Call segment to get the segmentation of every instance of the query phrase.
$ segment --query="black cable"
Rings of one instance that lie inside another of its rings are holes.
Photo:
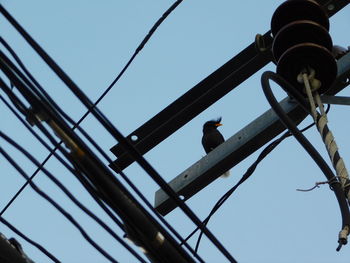
[[[297,140],[309,154],[311,157],[319,167],[326,177],[330,185],[336,196],[340,209],[342,217],[342,227],[350,227],[350,216],[348,203],[341,187],[340,183],[331,170],[325,161],[318,152],[313,146],[299,130],[290,118],[286,114],[280,106],[274,96],[271,89],[269,82],[270,79],[277,83],[284,89],[291,93],[297,93],[294,87],[285,80],[280,76],[270,71],[262,73],[261,82],[263,89],[265,95],[272,108],[278,116],[283,124],[285,125]],[[340,243],[347,240],[338,240],[339,244]],[[294,97],[297,98],[297,94],[293,94]],[[301,104],[303,103],[301,99]]]
[[[250,177],[255,170],[258,164],[281,142],[286,138],[291,136],[291,132],[286,132],[279,138],[275,140],[266,146],[262,151],[257,158],[247,170],[238,183],[225,193],[217,202],[212,209],[208,215],[202,222],[207,225],[210,219],[223,204],[233,193],[242,183]],[[201,231],[196,243],[195,250],[197,253],[199,246],[200,242],[203,234]],[[189,240],[199,229],[197,226],[185,239],[185,241]],[[301,132],[303,132],[315,125],[315,123],[311,123],[302,129]],[[329,103],[326,110],[327,114],[330,109],[330,104]]]
[[[147,213],[145,209],[140,206],[136,209],[125,209],[119,210],[121,205],[125,207],[129,204],[130,198],[133,199],[124,187],[115,178],[105,166],[86,146],[71,130],[62,119],[60,119],[50,107],[31,94],[26,85],[14,72],[11,68],[11,61],[6,61],[3,65],[6,73],[10,79],[14,82],[17,87],[27,99],[29,101],[34,105],[38,113],[45,113],[45,119],[47,119],[49,124],[53,126],[56,131],[64,137],[69,145],[73,143],[71,146],[80,153],[81,151],[86,152],[82,155],[83,159],[79,158],[80,154],[75,156],[79,159],[71,158],[72,156],[68,155],[68,159],[77,164],[81,162],[85,174],[91,179],[95,181],[95,185],[99,186],[102,182],[103,188],[99,187],[102,192],[106,190],[114,197],[110,200],[108,196],[104,196],[106,202],[124,215],[128,217],[132,214],[137,214],[134,219],[137,221],[141,218],[141,222],[145,225],[155,224],[156,227],[145,228],[145,233],[153,235],[150,232],[158,231],[158,229],[162,229],[158,222]],[[177,250],[184,255],[188,257],[185,251],[179,249],[178,245],[165,231],[164,233],[167,237],[164,245],[167,247],[168,241],[173,243],[171,249]],[[122,198],[122,203],[114,203],[114,198]],[[37,124],[40,130],[41,129],[41,125],[39,121]],[[95,169],[94,177],[90,172]],[[101,176],[95,177],[98,173]],[[115,192],[115,187],[119,190]],[[45,129],[42,129],[45,135]],[[93,164],[95,160],[97,164]],[[52,140],[50,136],[47,137]],[[86,167],[89,170],[85,170]],[[53,142],[55,144],[54,139]]]
[[[154,213],[163,224],[177,237],[180,242],[184,243],[184,241],[180,234],[159,214],[155,210],[154,208],[145,197],[128,178],[113,162],[108,156],[97,144],[87,133],[84,129],[83,129],[76,123],[67,115],[66,115],[62,109],[59,109],[58,105],[54,103],[47,93],[43,91],[45,99],[42,97],[43,100],[48,99],[51,104],[51,106],[56,108],[65,118],[68,121],[73,125],[73,129],[77,128],[82,134],[97,150],[107,161],[107,162],[112,164],[117,171],[119,170],[120,175],[139,196],[145,203]],[[97,197],[90,192],[94,191],[89,184],[87,184],[82,178],[78,180],[80,180],[83,185],[90,193],[95,200],[102,208],[114,221],[118,223],[116,219],[110,211]],[[30,76],[32,82],[37,85],[40,86],[38,83],[30,73],[25,67],[15,52],[11,48],[11,53],[16,59],[17,63],[21,65],[22,70],[26,72],[26,74]],[[41,165],[33,174],[31,177],[33,179],[35,175],[39,172],[41,168],[52,155],[51,153],[55,153],[56,149],[60,148],[62,141],[56,144],[54,150],[48,149],[50,154]],[[185,246],[200,262],[204,262],[194,250],[186,243]],[[11,199],[10,203],[12,203],[18,195],[18,193]],[[26,183],[20,190],[22,190],[28,184]],[[3,212],[8,208],[9,204],[3,210]],[[28,80],[26,82],[27,84],[31,85]],[[26,76],[21,75],[22,79]],[[41,86],[39,90],[43,90]],[[41,98],[41,94],[36,94],[40,96]],[[26,115],[25,111],[22,113]],[[55,141],[51,139],[52,143]],[[20,73],[17,69],[16,72]],[[31,89],[35,92],[35,89]],[[50,135],[46,133],[48,137]],[[120,222],[118,225],[121,226]],[[23,124],[27,126],[27,124]],[[3,43],[7,44],[6,42]],[[9,91],[9,89],[6,90]]]
[[[98,199],[94,195],[95,191],[89,191],[92,187],[86,181],[83,177],[78,174],[74,173],[74,172],[65,162],[61,161],[61,163],[77,177],[86,188],[89,186],[89,189],[87,189],[91,196],[96,200],[103,210],[105,210],[108,215],[123,229],[123,224],[118,221],[110,212],[101,201],[100,203]],[[2,88],[9,97],[13,99],[10,100],[18,102],[15,105],[24,109],[21,111],[27,118],[36,119],[30,115],[30,111],[26,110],[24,105],[13,93],[11,89],[7,87],[3,80],[0,77],[0,83]],[[63,142],[57,143],[47,131],[43,131],[43,127],[38,124],[46,136],[50,138],[51,142],[55,145],[55,149],[51,150],[47,145],[43,144],[50,152],[50,158],[53,155],[57,156],[54,150],[59,148],[64,152],[63,148],[61,148],[61,143]],[[15,68],[13,68],[14,72],[17,72],[27,85],[31,85],[29,81],[25,79],[25,76]],[[35,176],[41,169],[41,167],[47,162],[43,162],[33,174],[31,177],[33,179]],[[20,118],[19,118],[26,127],[32,132],[32,128],[28,128],[28,124],[27,124]],[[66,117],[71,123],[75,124],[71,118],[66,115]],[[43,141],[38,137],[33,134],[42,144]],[[40,94],[39,95],[45,102],[45,98]],[[22,66],[27,73],[30,74],[25,68],[23,64]],[[32,76],[32,81],[36,82],[34,78]],[[51,100],[47,94],[44,95]],[[61,110],[62,114],[65,115],[65,113]],[[18,57],[18,62],[21,63],[21,62]],[[78,127],[79,130],[82,130],[82,128]],[[10,66],[15,67],[11,63]],[[46,158],[45,161],[47,161],[49,158]],[[58,107],[54,102],[53,104]],[[12,201],[15,199],[13,197]]]
[[[38,249],[44,254],[52,260],[54,262],[59,263],[62,261],[60,261],[53,255],[49,252],[42,246],[36,242],[29,238],[16,228],[10,223],[2,217],[0,215],[0,221],[15,233],[29,243],[34,246]]]
[[[116,78],[99,98],[94,104],[95,107],[103,98],[121,77],[132,62],[136,56],[142,49],[147,42],[156,30],[160,25],[166,18],[182,1],[176,1],[162,16],[154,25],[146,36],[135,51],[133,55],[125,66]],[[78,122],[74,123],[72,119],[63,112],[54,101],[50,100],[50,98],[44,90],[26,68],[22,62],[10,46],[6,42],[1,36],[0,38],[0,42],[5,46],[25,73],[44,95],[49,101],[66,119],[74,125],[72,129],[78,128],[81,132],[79,125],[85,118],[90,112],[89,109]],[[152,205],[148,201],[141,193],[121,171],[121,174],[123,178],[141,198],[146,204],[150,208],[154,209]],[[171,225],[164,220],[156,211],[154,211],[157,216],[177,237],[183,243],[183,239]],[[47,158],[43,161],[42,166],[51,158],[52,154],[51,151]],[[41,170],[39,169],[35,171],[31,177],[34,178],[36,174]],[[194,251],[188,246],[187,248],[193,253]],[[194,254],[202,263],[202,261],[199,257]],[[113,163],[112,160],[108,160],[110,164]],[[53,152],[54,152],[58,149],[54,147]],[[14,196],[13,200],[17,198]],[[84,133],[82,134],[86,137]],[[27,186],[25,184],[23,187]]]
[[[24,109],[25,109],[24,112],[22,112],[25,116],[30,117],[30,111],[26,110],[24,106],[24,105],[12,92],[10,88],[6,85],[4,81],[0,78],[0,85],[4,92],[10,97],[12,97],[12,101],[15,100],[18,102],[14,106],[19,106]],[[56,155],[54,151],[50,149],[50,147],[37,135],[35,133],[31,127],[19,117],[19,116],[12,108],[12,111],[31,133],[54,155],[60,160],[60,159],[59,155]],[[61,160],[61,162],[70,172],[74,173],[74,171],[68,164]],[[37,170],[33,173],[32,178],[41,170],[41,167],[43,167],[44,163],[42,163]],[[55,141],[51,136],[50,134],[46,132],[46,134],[51,140],[54,144],[55,146]],[[60,147],[61,143],[58,143],[55,149]],[[11,107],[7,104],[5,100],[3,100],[7,106],[11,109]],[[38,124],[38,125],[43,131],[43,127]],[[62,152],[64,152],[63,148],[61,148]]]
[[[23,81],[19,80],[17,76],[13,74],[9,74],[14,69],[6,70],[6,71],[9,75],[8,76],[12,78],[15,77],[14,81],[19,85],[21,85],[17,87],[21,87],[21,91],[23,91],[23,89],[27,89],[26,85],[29,85],[28,82],[23,83]],[[35,109],[39,112],[43,111],[44,113],[47,109],[48,105],[45,107],[36,100],[31,97],[30,98],[31,94],[26,91],[28,90],[25,90],[25,94],[29,97],[31,102],[35,103],[37,108]],[[54,145],[56,144],[55,140],[48,134],[46,130],[41,128],[42,127],[40,123],[37,123],[38,126],[47,137],[51,140]],[[166,221],[162,221],[167,224],[168,228],[173,231],[173,232],[181,241],[181,237]],[[191,252],[193,254],[197,257],[196,258],[203,262],[203,260],[195,253],[194,252],[192,248],[186,244],[186,248],[188,248]],[[15,67],[7,58],[7,64],[5,64],[6,66]],[[24,78],[18,70],[14,70],[20,78]],[[50,109],[49,111],[51,115],[49,116],[53,117],[54,112]],[[95,143],[92,139],[88,137],[87,137],[93,144]],[[104,154],[97,146],[97,144],[95,144],[95,147]],[[61,147],[60,148],[62,152],[64,152]],[[80,131],[84,133],[83,129]],[[156,214],[158,216],[161,218],[160,215]],[[153,207],[150,205],[149,203],[149,207]],[[80,129],[79,126],[78,129]]]
[[[141,262],[145,262],[126,242],[115,233],[114,233],[112,229],[93,213],[74,197],[74,195],[48,171],[43,167],[41,169],[44,173],[52,181],[66,194],[69,198],[74,203],[84,212],[95,221],[104,229],[115,239],[122,245],[133,255]],[[30,130],[32,128],[27,126],[27,125],[20,117],[16,115],[16,117],[22,121],[22,122],[43,145],[50,150],[52,150],[48,146],[34,131]],[[31,157],[31,161],[39,168],[41,164],[38,161]],[[124,232],[123,224],[116,219],[116,222],[121,228]],[[6,205],[3,211],[5,211],[5,208],[9,207],[14,199],[13,197],[10,202]],[[55,156],[61,163],[65,163],[59,156]],[[11,106],[6,102],[3,98],[0,94],[0,99],[4,101],[7,106]],[[23,185],[19,191],[18,191],[14,197],[18,196],[19,192],[24,189]],[[24,184],[24,186],[30,184],[31,178]],[[101,201],[93,196],[96,202]],[[9,108],[12,110],[14,109]],[[0,215],[1,216],[3,212]],[[28,154],[30,153],[25,153]]]
[[[103,249],[92,239],[90,237],[77,221],[65,210],[56,202],[32,182],[29,182],[30,186],[41,196],[51,204],[63,215],[77,228],[85,239],[97,250],[105,257],[113,263],[117,263],[117,261],[112,257]],[[29,180],[29,176],[26,173],[0,146],[0,152],[17,171],[27,180]],[[0,136],[13,146],[20,151],[29,159],[31,159],[31,155],[27,152],[15,142],[10,138],[2,132],[0,130]]]
[[[136,49],[134,53],[121,71],[117,76],[107,88],[96,101],[93,105],[92,108],[96,106],[107,94],[123,75],[133,61],[146,44],[157,29],[161,24],[177,7],[183,0],[178,0],[172,4],[163,14],[156,22],[149,31],[148,33]],[[48,94],[40,86],[38,82],[34,79],[30,73],[26,68],[19,58],[8,44],[0,36],[0,42],[6,47],[17,62],[27,75],[37,86],[43,94]],[[81,117],[73,128],[73,130],[80,125],[80,124],[87,116],[91,111],[91,109],[87,109],[89,110]],[[44,160],[45,164],[50,157],[51,159],[52,154]],[[2,12],[6,10],[0,4],[0,6]],[[55,105],[59,110],[59,107],[53,101],[49,101]],[[66,115],[62,115],[68,120]]]
[[[71,79],[57,64],[40,46],[18,23],[0,4],[0,11],[7,19],[18,31],[56,74],[79,99],[91,112],[95,117],[105,128],[129,153],[151,177],[174,201],[195,224],[201,228],[208,238],[221,252],[226,258],[232,262],[237,262],[233,257],[211,232],[206,227],[194,213],[174,191],[160,175],[150,164],[114,126],[99,110]]]
[[[163,14],[156,22],[149,31],[148,33],[139,45],[134,52],[132,56],[121,71],[117,76],[102,94],[97,100],[92,107],[95,107],[107,94],[122,76],[128,68],[133,61],[137,55],[143,48],[157,29],[161,24],[177,7],[183,0],[178,0],[172,4]],[[1,36],[0,41],[7,49],[15,59],[22,69],[32,81],[40,90],[44,95],[48,95],[47,94],[26,68],[19,58],[9,45],[6,42]],[[90,112],[90,108],[80,119],[72,129],[74,130],[86,117]],[[52,154],[51,154],[44,160],[44,164],[51,158]],[[58,105],[51,100],[50,102],[54,105],[59,109]],[[6,10],[0,4],[0,6],[2,12]],[[67,115],[63,114],[68,121]],[[62,114],[62,110],[60,113]],[[49,96],[46,97],[49,98]]]

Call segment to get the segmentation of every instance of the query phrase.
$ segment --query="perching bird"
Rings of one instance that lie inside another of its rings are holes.
[[[214,149],[219,145],[225,141],[223,135],[216,129],[220,126],[222,126],[221,122],[220,124],[222,118],[221,117],[216,120],[207,121],[203,126],[203,131],[202,144],[206,152],[207,153],[208,153]],[[227,177],[230,175],[229,170],[222,175],[222,177]]]

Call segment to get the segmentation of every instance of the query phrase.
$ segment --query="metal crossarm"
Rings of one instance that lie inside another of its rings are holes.
[[[258,71],[272,60],[270,49],[272,41],[270,30],[262,36],[266,51],[262,52],[256,48],[256,43],[251,44],[221,67],[214,72],[168,106],[148,121],[127,136],[131,144],[142,154],[146,153],[199,114]],[[135,161],[119,143],[111,148],[111,150],[117,158],[113,163],[123,170]],[[329,0],[318,0],[317,2],[323,6],[329,17],[333,15],[347,5],[349,1]]]
[[[180,195],[186,200],[198,192],[216,179],[224,172],[234,166],[286,129],[281,123],[279,119],[274,112],[270,109],[238,132],[200,160],[169,182],[169,185]],[[326,93],[333,95],[343,89],[350,83],[343,80],[350,77],[350,52],[338,61],[338,77],[331,89]],[[296,124],[300,123],[307,115],[303,109],[287,97],[280,104],[284,110]],[[177,207],[172,200],[166,195],[161,188],[155,193],[155,207],[158,212],[165,215]]]

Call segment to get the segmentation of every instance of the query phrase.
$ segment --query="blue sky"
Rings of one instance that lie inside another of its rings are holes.
[[[208,227],[239,262],[348,262],[350,247],[345,245],[340,252],[335,252],[341,221],[338,205],[327,185],[307,193],[296,192],[296,188],[309,188],[325,177],[294,138],[289,138],[279,145],[259,166],[251,178],[238,189],[212,219]],[[183,2],[160,27],[121,79],[99,105],[100,109],[123,134],[127,135],[234,56],[253,41],[257,33],[265,33],[269,28],[271,16],[281,1],[204,1],[194,0]],[[1,0],[2,4],[94,102],[117,75],[152,26],[173,1],[66,1],[17,1]],[[219,129],[227,139],[270,108],[260,86],[260,75],[266,70],[275,70],[275,66],[271,63],[195,118],[147,154],[146,158],[168,182],[205,155],[200,142],[203,122],[222,115],[224,125]],[[45,247],[63,262],[109,262],[84,240],[79,232],[49,204],[28,187],[4,215],[8,221]],[[78,120],[87,110],[42,61],[6,21],[0,17],[1,36],[10,44],[43,87],[73,119]],[[70,212],[83,226],[93,238],[120,262],[136,262],[132,256],[69,201],[43,174],[39,173],[34,181]],[[231,178],[217,180],[187,202],[202,220],[214,204],[241,176],[255,159],[259,151],[231,169]],[[0,104],[2,115],[1,129],[28,150],[41,162],[49,154],[9,112],[4,104]],[[53,158],[45,167],[61,180],[82,202],[107,222],[117,233],[122,234],[94,203],[76,179]],[[350,162],[348,108],[344,106],[333,106],[329,114],[330,127],[334,134],[346,164]],[[2,183],[0,187],[0,207],[3,207],[25,181],[1,156]],[[330,19],[330,32],[335,45],[350,46],[350,39],[347,28],[350,23],[350,11],[349,6]],[[91,115],[81,124],[113,160],[114,155],[108,151],[116,142]],[[151,203],[158,187],[142,169],[135,164],[124,170],[129,178],[140,188]],[[177,208],[165,218],[184,236],[193,230],[194,224]],[[204,237],[198,252],[208,262],[227,262],[213,245]],[[36,168],[2,139],[1,144],[31,176]],[[312,128],[305,134],[328,162],[327,153],[316,129]],[[40,251],[18,238],[27,254],[36,262],[50,262]],[[2,224],[0,231],[8,237],[16,236]],[[274,87],[278,98],[286,97],[278,87]],[[303,127],[312,121],[309,116],[300,126]],[[349,90],[343,90],[340,95],[349,96]],[[195,237],[189,243],[195,245]]]

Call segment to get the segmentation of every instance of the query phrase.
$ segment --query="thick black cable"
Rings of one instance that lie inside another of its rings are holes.
[[[146,263],[146,261],[139,256],[132,248],[107,225],[91,211],[75,198],[73,194],[55,177],[48,171],[42,166],[42,172],[58,187],[63,191],[66,196],[68,196],[71,201],[79,208],[91,218],[111,235],[115,239],[129,251],[133,255],[141,262]],[[38,136],[34,131],[31,131],[34,136],[46,147],[51,150],[45,142],[40,138]],[[31,156],[30,160],[39,168],[41,164]],[[65,162],[58,156],[54,156],[62,163]],[[4,101],[6,105],[11,106],[6,102],[0,94],[0,99]],[[121,222],[118,224],[124,232],[123,224]],[[25,188],[22,186],[20,190],[16,194],[14,197],[18,196],[19,192]],[[5,208],[9,206],[14,199],[12,198]],[[23,122],[21,123],[26,124],[20,117],[20,116],[15,115]],[[28,185],[31,180],[28,180],[24,185]],[[95,198],[95,201],[100,200],[97,198]],[[30,129],[31,127],[25,126]],[[28,154],[30,153],[25,153]],[[119,219],[117,222],[118,223]]]
[[[164,218],[155,211],[153,207],[135,186],[129,181],[125,174],[121,173],[123,177],[129,184],[133,189],[142,199],[150,209],[154,211],[155,214],[161,221],[163,223],[167,226],[170,231],[172,231],[175,236],[183,243],[183,239],[179,234],[170,224],[166,222]],[[109,163],[112,163],[112,161],[96,143],[83,129],[76,124],[68,117],[65,118],[70,122],[76,127],[76,125],[78,129],[101,154],[107,159]],[[187,244],[185,244],[186,247],[200,262],[204,262],[194,250]],[[41,127],[39,123],[38,126],[46,135],[51,141],[55,146],[56,142],[52,137],[51,137],[49,133],[43,129]],[[22,73],[15,69],[15,71],[21,78],[25,78],[26,77],[22,75]],[[110,215],[110,211],[107,208],[103,207],[102,208]],[[60,144],[56,144],[57,148],[60,148],[63,152],[63,148],[61,148]],[[93,197],[101,206],[101,202],[93,196]],[[32,84],[28,82],[30,81],[25,81],[26,84],[30,86]],[[42,97],[42,95],[40,94],[36,94],[40,97]],[[9,62],[11,65],[9,65],[13,67],[15,66]],[[56,106],[53,102],[51,106]],[[61,114],[65,114],[61,109]],[[82,181],[83,185],[85,186],[84,182]],[[7,93],[9,93],[9,90],[7,90]],[[8,94],[9,96],[14,94]],[[36,91],[32,89],[34,92]],[[47,94],[44,96],[48,96]],[[45,98],[41,99],[45,100]],[[35,79],[34,82],[36,82]]]
[[[123,75],[133,61],[146,44],[157,29],[162,23],[177,7],[184,0],[178,0],[172,4],[163,14],[156,22],[149,31],[148,33],[136,49],[131,57],[124,67],[117,76],[107,88],[96,101],[93,107],[95,107],[107,94]],[[1,36],[0,41],[8,50],[15,59],[20,66],[30,79],[36,84],[40,91],[47,95],[44,89],[39,89],[41,88],[39,84],[26,68],[19,58],[9,45],[4,40]],[[78,121],[74,127],[72,128],[73,130],[80,125],[80,124],[87,116],[90,112],[90,108]],[[43,166],[52,156],[51,152],[48,157],[43,161]],[[5,11],[5,10],[0,3],[1,12]],[[34,173],[31,177],[35,177]],[[67,120],[66,115],[64,115]],[[56,148],[54,151],[58,149]]]
[[[48,118],[49,123],[51,123],[59,133],[64,132],[61,136],[67,137],[67,135],[72,136],[73,142],[75,139],[77,143],[87,151],[91,157],[86,158],[82,161],[87,161],[86,165],[90,166],[92,163],[90,158],[94,158],[99,164],[100,167],[89,167],[95,169],[99,170],[97,171],[98,173],[100,169],[104,170],[101,172],[106,173],[101,179],[105,182],[103,182],[107,189],[111,189],[104,183],[110,183],[113,176],[105,167],[100,161],[100,160],[95,159],[94,155],[88,148],[85,149],[85,145],[83,143],[60,118],[58,118],[52,108],[51,108],[42,101],[32,95],[25,83],[17,76],[9,66],[11,62],[7,60],[4,64],[5,70],[6,68],[6,73],[10,79],[12,79],[17,87],[27,99],[29,101],[30,101],[37,111],[39,113],[44,113],[48,115],[45,118]],[[159,228],[157,229],[162,229],[158,222],[153,219],[149,214],[144,212],[144,216],[148,217],[149,222],[153,222]],[[116,206],[113,204],[113,200],[106,200],[111,203],[108,205]],[[113,181],[119,185],[119,188],[123,186],[118,182],[113,179]],[[177,244],[172,247],[178,250]],[[71,143],[71,139],[66,138],[69,142],[67,143]],[[40,130],[40,122],[37,123]],[[72,162],[74,163],[77,161],[72,159]],[[45,129],[41,130],[45,133]],[[169,233],[164,232],[165,235]],[[136,213],[140,213],[137,210]],[[165,242],[165,246],[168,244]],[[170,237],[169,235],[169,240],[171,240]],[[104,191],[102,188],[100,190]],[[108,199],[107,196],[104,197]],[[125,205],[127,203],[122,203]],[[138,217],[134,219],[137,220]],[[153,229],[152,231],[157,231]],[[145,230],[147,233],[146,229]],[[170,241],[173,242],[175,241]],[[49,137],[50,140],[50,136]]]
[[[226,258],[232,262],[236,262],[236,261],[226,248],[225,248],[206,226],[202,224],[199,218],[194,213],[175,192],[160,175],[150,164],[114,126],[99,110],[82,91],[57,64],[40,46],[18,23],[0,4],[0,10],[7,19],[42,58],[48,65],[67,86],[91,112],[95,117],[105,128],[129,153],[135,160],[150,176],[174,201],[193,222],[198,225],[208,238],[221,252]]]
[[[297,140],[308,153],[315,162],[319,167],[326,177],[331,187],[334,192],[338,202],[341,213],[342,219],[342,227],[350,227],[350,219],[349,206],[339,181],[325,161],[318,152],[313,146],[299,130],[293,122],[287,115],[280,106],[277,101],[272,92],[269,82],[269,80],[272,80],[278,84],[284,89],[291,93],[297,93],[294,87],[285,80],[280,76],[270,71],[262,73],[261,82],[264,93],[266,97],[272,108],[278,116],[283,124],[285,125]]]
[[[24,234],[16,228],[9,222],[1,216],[0,217],[0,221],[15,233],[29,243],[34,246],[38,249],[44,254],[52,260],[54,262],[59,263],[62,261],[60,261],[53,255],[49,252],[42,246],[36,242],[29,238]]]
[[[105,257],[110,261],[114,263],[118,262],[112,257],[94,241],[74,218],[55,201],[44,192],[31,181],[29,184],[36,192],[51,204],[63,215],[77,228],[85,239],[97,250]],[[28,181],[29,177],[23,169],[5,152],[1,146],[0,148],[0,152],[17,171]],[[0,136],[10,144],[20,151],[25,154],[27,158],[31,159],[29,153],[28,153],[14,141],[2,132],[0,130]]]
[[[93,187],[87,183],[85,179],[77,174],[65,162],[61,161],[61,163],[77,177],[90,194],[100,206],[122,230],[123,229],[123,225],[109,210],[101,201],[97,198],[92,190]],[[43,143],[42,139],[34,134],[32,129],[28,125],[27,123],[22,120],[16,112],[12,110],[12,111],[18,118],[36,138],[48,149],[50,153],[49,155],[34,172],[30,178],[33,179],[46,163],[52,155],[55,155],[58,159],[59,157],[55,152],[56,149],[60,148],[62,141],[56,144],[54,149],[49,148],[45,143]],[[3,80],[0,77],[0,84],[2,88],[9,97],[12,102],[16,101],[15,106],[22,109],[21,113],[28,117],[29,116],[28,112],[25,108],[24,104],[12,93],[11,89],[7,87]],[[27,181],[16,194],[4,208],[1,212],[0,215],[4,213],[11,203],[17,198],[20,193],[27,185]],[[68,120],[75,123],[67,116]],[[78,127],[81,132],[82,128]],[[52,142],[56,140],[51,139]],[[46,133],[47,136],[50,133]]]
[[[154,25],[135,51],[133,55],[119,74],[116,78],[94,104],[95,107],[110,90],[121,77],[130,65],[137,55],[148,41],[156,30],[160,25],[167,17],[183,0],[179,0],[181,1],[176,1],[173,5],[167,9],[162,16]],[[39,84],[26,68],[19,58],[9,45],[0,36],[0,42],[6,47],[22,69],[32,81],[46,97],[48,100],[49,97]],[[50,100],[50,103],[57,108],[62,115],[70,122],[74,124],[73,130],[78,127],[81,132],[79,125],[86,117],[90,112],[90,110],[87,111],[79,121],[75,124],[58,106],[54,101]],[[154,209],[152,205],[148,201],[142,194],[132,183],[121,171],[120,173],[124,179],[141,198],[147,205],[150,208]],[[154,211],[157,216],[177,237],[183,243],[183,239],[172,226],[168,223],[155,211]],[[43,162],[42,167],[52,156],[51,152]],[[191,247],[186,246],[191,252],[193,254],[202,262],[202,259],[198,258]],[[35,178],[35,175],[41,170],[37,170],[31,177]],[[53,152],[57,150],[57,148],[53,148]],[[108,163],[113,163],[111,159]],[[115,169],[116,168],[114,164]]]
[[[55,155],[67,169],[71,172],[76,175],[76,176],[86,188],[88,185],[89,187],[88,191],[95,200],[97,200],[98,199],[94,196],[93,192],[89,191],[92,188],[86,180],[78,174],[66,163],[60,159],[59,155],[57,155],[54,150],[60,148],[62,142],[55,144],[55,148],[51,149],[33,130],[27,123],[23,121],[15,111],[9,106],[5,100],[3,100],[4,102],[10,109],[14,114],[35,137],[50,151],[50,154]],[[15,99],[18,103],[14,106],[19,106],[24,109],[25,107],[24,106],[17,97],[13,94],[12,93],[10,88],[6,86],[5,82],[0,78],[0,85],[3,90],[8,96],[13,98],[12,101]],[[110,216],[112,220],[114,220],[117,224],[119,226],[123,229],[123,225],[115,216],[111,216],[111,214],[107,212],[109,210],[101,203],[99,203],[102,209],[106,211]],[[39,172],[46,162],[42,162],[41,164],[32,175],[30,178],[33,179],[38,172]],[[51,136],[50,134],[46,132],[45,134],[50,137],[51,142],[55,143],[55,141]],[[7,209],[8,205],[1,211],[2,215],[6,209]],[[28,117],[28,116],[27,112],[22,112],[24,115]],[[64,151],[62,147],[60,151]],[[48,161],[48,157],[44,160]],[[13,202],[14,198],[13,199],[11,202]],[[41,125],[40,127],[43,129]]]

